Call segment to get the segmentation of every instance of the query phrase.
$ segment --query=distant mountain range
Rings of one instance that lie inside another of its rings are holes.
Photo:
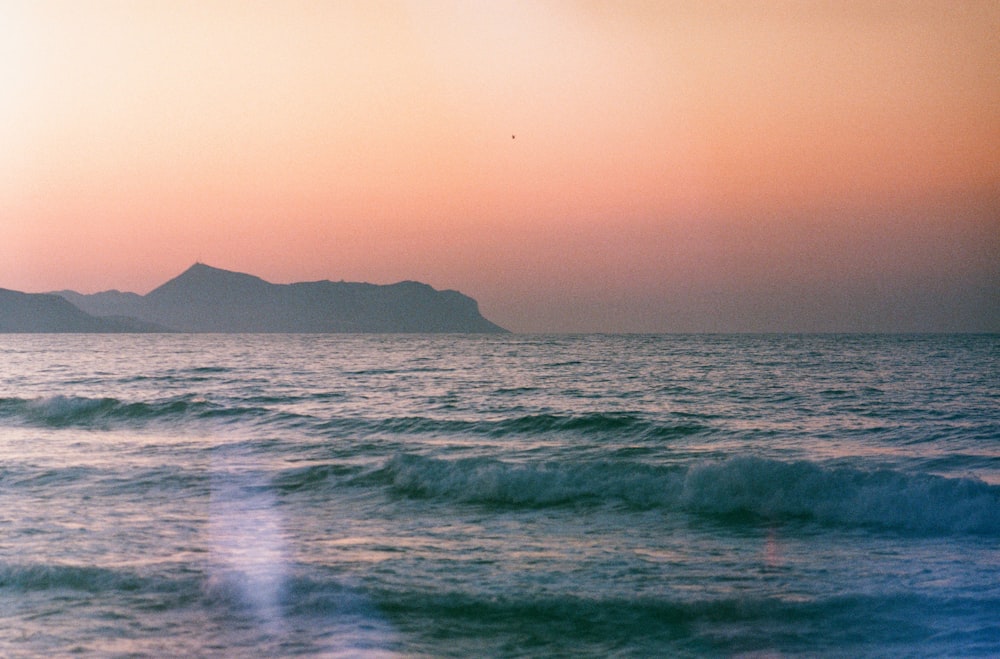
[[[420,282],[406,281],[391,285],[322,281],[276,285],[252,275],[228,271],[199,263],[145,295],[111,290],[89,295],[66,290],[50,294],[28,294],[0,289],[0,332],[258,332],[331,333],[335,332],[420,333],[432,332],[491,333],[508,331],[482,317],[475,300],[454,290],[439,291]]]
[[[29,294],[0,288],[0,332],[144,332],[167,331],[163,328],[143,322],[135,318],[114,316],[98,317],[86,313],[59,295],[53,294]]]

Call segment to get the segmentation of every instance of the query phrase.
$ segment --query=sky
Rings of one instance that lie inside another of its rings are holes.
[[[253,274],[278,284],[326,279],[381,283],[414,280],[472,295],[488,319],[519,332],[1000,331],[1000,1],[719,1],[655,0],[367,0],[356,2],[221,0],[4,0],[0,5],[0,287],[30,292],[123,290],[145,293],[197,262]]]

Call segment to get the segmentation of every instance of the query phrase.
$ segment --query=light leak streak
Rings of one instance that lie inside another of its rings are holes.
[[[299,605],[303,593],[296,591],[294,580],[294,563],[285,521],[267,476],[267,465],[249,449],[222,446],[213,455],[211,466],[208,532],[210,559],[209,592],[234,609],[237,615],[244,611],[261,624],[264,635],[280,644],[296,644],[296,631],[289,627],[285,611]],[[367,595],[358,588],[339,582],[327,587],[338,603],[332,611],[323,606],[316,623],[327,637],[322,651],[334,656],[356,656],[400,646],[398,636]]]

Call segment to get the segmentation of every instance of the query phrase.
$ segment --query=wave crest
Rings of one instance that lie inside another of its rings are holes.
[[[885,469],[825,468],[815,463],[803,461],[789,463],[742,456],[725,462],[696,465],[686,473],[682,502],[685,508],[702,513],[728,515],[746,513],[769,519],[802,518],[830,525],[879,527],[912,532],[941,533],[957,532],[995,534],[1000,533],[1000,488],[971,478],[949,478],[927,474],[912,474]]]
[[[23,592],[56,589],[63,589],[94,593],[106,592],[110,590],[128,592],[150,589],[153,584],[132,572],[92,566],[81,566],[46,564],[5,565],[0,565],[0,588],[8,588]]]
[[[483,458],[445,460],[413,455],[398,455],[388,462],[378,475],[387,486],[406,496],[444,499],[464,503],[522,507],[542,507],[560,505],[614,505],[640,509],[661,509],[730,520],[807,521],[829,526],[868,527],[922,534],[962,533],[1000,535],[1000,487],[977,480],[893,471],[827,467],[807,461],[785,462],[754,457],[736,457],[720,462],[706,462],[687,467],[654,466],[638,463],[615,462],[518,464]]]
[[[180,396],[153,402],[128,402],[112,397],[97,398],[57,395],[30,399],[14,398],[0,398],[0,418],[9,418],[26,424],[57,428],[72,427],[105,427],[120,423],[140,423],[164,419],[171,420],[186,417],[206,419],[254,416],[267,411],[260,408],[226,407],[191,396]]]
[[[662,424],[651,421],[638,414],[624,413],[597,413],[569,415],[549,414],[532,414],[496,420],[435,419],[421,416],[393,417],[378,419],[366,419],[334,418],[319,425],[322,430],[330,432],[355,431],[361,429],[367,432],[394,434],[472,434],[498,438],[520,435],[535,435],[553,433],[569,433],[577,435],[595,435],[612,434],[619,438],[623,436],[660,440],[686,436],[707,431],[708,427],[687,419],[675,424]]]

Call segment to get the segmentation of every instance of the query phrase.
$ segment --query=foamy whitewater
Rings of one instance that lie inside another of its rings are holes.
[[[747,656],[1000,656],[1000,336],[700,336],[0,335],[0,656],[282,657],[287,656],[552,657]]]

